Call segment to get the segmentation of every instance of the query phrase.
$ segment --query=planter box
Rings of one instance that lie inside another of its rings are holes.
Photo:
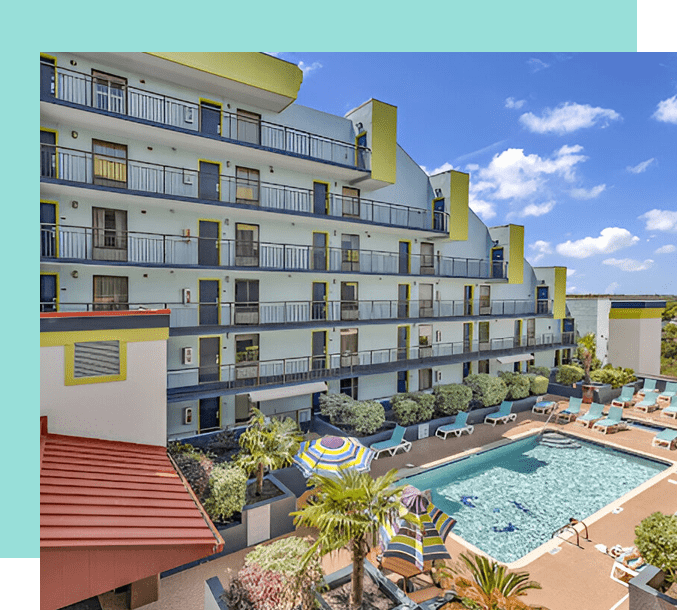
[[[365,560],[364,564],[365,572],[365,579],[370,578],[377,583],[382,592],[397,604],[392,610],[421,610],[421,607],[406,596],[405,593],[398,588],[381,574],[369,561]],[[325,577],[323,582],[330,590],[340,587],[351,580],[352,572],[352,564]],[[321,594],[316,593],[316,598],[322,610],[333,610],[331,606],[324,600]]]
[[[634,578],[630,580],[628,585],[629,591],[629,606],[630,610],[668,610],[677,608],[677,599],[668,596],[657,590],[662,584],[664,580],[664,574],[660,569],[654,566],[647,565]]]
[[[221,598],[224,592],[222,584],[218,577],[215,576],[205,581],[204,602],[204,610],[229,610],[227,603]]]

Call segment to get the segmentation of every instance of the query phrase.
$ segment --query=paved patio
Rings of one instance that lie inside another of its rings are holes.
[[[673,464],[667,471],[587,519],[590,541],[581,539],[581,548],[575,546],[575,540],[556,539],[552,546],[560,548],[554,555],[546,552],[528,563],[524,568],[544,589],[529,592],[525,600],[531,604],[542,604],[551,610],[628,610],[628,588],[610,579],[613,558],[595,549],[595,544],[631,546],[634,540],[634,527],[644,518],[656,510],[670,515],[677,511],[677,452],[652,447],[651,442],[654,432],[634,427],[608,436],[571,423],[564,426],[550,423],[548,427],[589,438],[665,460]],[[505,425],[476,425],[474,434],[445,440],[433,437],[414,442],[410,452],[373,461],[371,472],[376,477],[393,468],[400,470],[402,477],[414,471],[409,466],[428,467],[508,438],[515,438],[542,428],[548,416],[519,413],[516,422]],[[244,558],[250,549],[246,549],[162,579],[160,600],[145,607],[149,610],[203,610],[204,581],[217,575],[225,587],[243,564]],[[325,571],[329,573],[351,563],[347,551],[323,559]],[[649,416],[633,409],[625,409],[625,416],[653,421],[666,426],[677,427],[675,421],[654,413]],[[117,610],[123,608],[113,595],[100,596],[103,610]],[[453,557],[466,550],[453,535],[447,540],[447,546]],[[295,535],[310,535],[311,530],[299,529]],[[611,508],[622,507],[623,511],[613,515]]]

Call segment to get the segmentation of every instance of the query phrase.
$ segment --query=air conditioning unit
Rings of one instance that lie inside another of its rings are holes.
[[[191,347],[184,347],[182,350],[182,363],[188,365],[193,364],[193,348]]]
[[[187,425],[192,423],[193,417],[193,408],[191,407],[186,407],[188,408],[184,408],[183,415],[183,421],[184,425]]]
[[[435,371],[435,381],[438,382],[442,380],[442,372],[440,371]]]
[[[191,302],[191,289],[189,288],[186,288],[182,289],[182,300],[184,304],[190,304]]]

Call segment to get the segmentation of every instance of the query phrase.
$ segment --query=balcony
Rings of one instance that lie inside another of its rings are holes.
[[[507,275],[507,262],[425,255],[410,255],[409,273],[401,273],[401,257],[400,253],[357,249],[316,247],[311,245],[278,244],[247,240],[234,240],[113,230],[99,228],[44,224],[41,227],[41,258],[78,262],[90,261],[95,262],[151,266],[227,268],[268,271],[349,273],[458,278],[474,278],[486,280],[505,279]]]
[[[343,321],[360,322],[466,318],[473,319],[484,316],[499,317],[509,317],[544,315],[536,310],[533,300],[504,300],[491,302],[490,311],[478,316],[468,315],[467,303],[460,301],[434,301],[431,307],[424,306],[418,301],[374,300],[349,301],[347,309],[345,301],[304,301],[197,303],[115,303],[114,308],[124,310],[147,309],[170,309],[170,328],[200,329],[200,317],[218,320],[217,326],[226,327],[246,328],[305,327],[322,326],[329,322],[337,324]],[[95,303],[69,303],[59,302],[59,311],[66,312],[94,311],[111,305]],[[54,311],[54,303],[41,303],[41,311]],[[521,343],[516,341],[517,345],[528,345],[526,334]]]
[[[256,148],[368,172],[370,167],[370,149],[287,126],[263,121],[251,113],[232,113],[210,106],[209,112],[220,114],[215,120],[201,120],[199,104],[130,86],[121,79],[111,77],[108,81],[104,75],[92,76],[67,69],[59,66],[56,70],[56,87],[41,87],[41,101],[61,103],[150,125],[190,134],[205,136],[225,142]],[[54,66],[41,62],[43,80],[51,78],[54,72]],[[205,129],[206,123],[214,127],[212,132]]]
[[[234,176],[219,175],[193,169],[168,166],[133,160],[110,157],[102,154],[43,144],[41,148],[41,179],[101,187],[135,194],[156,196],[207,203],[219,203],[231,206],[289,214],[337,218],[352,222],[359,222],[444,233],[448,233],[449,213],[440,211],[432,211],[399,204],[389,203],[331,193],[320,201],[316,201],[312,190],[256,181],[239,179]],[[116,180],[107,178],[115,173]]]
[[[203,367],[180,368],[168,371],[168,393],[176,397],[205,389],[236,393],[239,388],[248,388],[272,385],[279,385],[326,379],[385,373],[408,369],[443,365],[490,358],[542,349],[555,349],[574,345],[567,337],[550,334],[529,337],[529,347],[520,347],[514,337],[492,339],[480,345],[477,341],[463,341],[451,343],[436,343],[431,346],[404,348],[390,348],[349,353],[279,359],[236,364],[210,365]],[[199,379],[210,379],[201,383]]]

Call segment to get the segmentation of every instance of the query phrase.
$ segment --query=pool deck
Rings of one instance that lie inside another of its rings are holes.
[[[542,604],[550,610],[629,610],[628,588],[610,579],[614,559],[594,548],[596,544],[631,546],[634,540],[634,527],[645,517],[656,511],[674,515],[677,511],[677,452],[651,446],[653,432],[636,428],[605,435],[573,423],[559,425],[550,423],[547,428],[566,432],[672,463],[670,468],[587,519],[590,541],[580,539],[580,548],[575,545],[575,538],[555,540],[551,546],[556,549],[555,553],[537,551],[527,556],[524,568],[544,588],[529,592],[524,599],[528,604]],[[371,473],[378,477],[394,467],[402,477],[415,473],[420,467],[427,468],[511,439],[519,438],[542,428],[548,416],[527,412],[518,414],[516,422],[505,425],[476,425],[474,433],[457,438],[451,436],[446,440],[435,437],[415,441],[410,452],[390,457],[382,457],[372,463]],[[218,575],[225,588],[242,564],[249,548],[162,579],[160,600],[145,606],[143,610],[203,610],[205,580]],[[676,420],[653,413],[649,415],[627,407],[623,416],[676,428]],[[323,558],[324,570],[329,573],[351,563],[347,551]],[[121,599],[109,594],[99,596],[104,610],[119,610]],[[446,544],[453,558],[467,550],[452,534]],[[299,529],[295,535],[309,535],[311,530]],[[624,510],[615,514],[610,511],[618,507]]]

